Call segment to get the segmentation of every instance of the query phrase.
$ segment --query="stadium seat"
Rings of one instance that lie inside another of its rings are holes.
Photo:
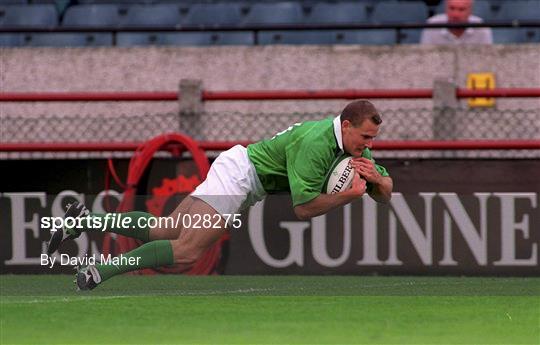
[[[498,44],[519,43],[540,43],[540,29],[536,28],[493,28],[493,35],[494,43]]]
[[[395,33],[393,30],[297,30],[295,31],[261,31],[258,36],[258,43],[262,45],[275,44],[318,44],[322,45],[335,44],[362,44],[371,45],[396,44]]]
[[[146,5],[159,4],[190,4],[199,3],[206,2],[204,3],[223,1],[221,0],[216,0],[218,1],[212,0],[75,0],[80,4],[121,4],[125,5],[127,4],[131,5],[138,4]]]
[[[398,43],[403,44],[419,44],[420,42],[421,35],[422,29],[402,29],[398,34],[399,40],[398,38]]]
[[[156,4],[154,5],[138,5],[130,6],[126,14],[123,18],[122,25],[131,26],[161,26],[168,27],[185,24],[186,18],[189,12],[189,8],[187,5],[175,4]]]
[[[376,4],[370,20],[374,23],[424,23],[428,17],[428,9],[426,4],[420,1],[396,2],[389,1],[387,2],[381,1]]]
[[[14,34],[0,34],[0,46],[5,46],[16,47],[25,46],[36,47],[40,46],[59,47],[67,47],[106,46],[112,46],[113,41],[112,34],[108,33],[16,33]]]
[[[294,31],[261,31],[258,35],[258,43],[262,45],[275,44],[293,44],[297,45],[308,44],[337,44],[339,35],[338,31],[326,30],[296,30]]]
[[[35,27],[54,27],[58,25],[58,14],[54,5],[42,4],[44,5],[14,5],[0,6],[0,27],[14,26]]]
[[[424,23],[428,17],[428,7],[422,2],[417,1],[403,2],[395,2],[390,1],[386,2],[378,2],[375,6],[371,19],[372,22],[380,24],[389,23]],[[393,44],[397,43],[414,44],[420,43],[421,29],[406,29],[399,32],[399,41],[397,41],[398,33],[392,30],[394,33],[394,37],[386,37],[387,33],[381,36],[384,43],[380,44]]]
[[[31,0],[32,5],[33,4],[51,4],[55,6],[61,17],[67,8],[68,6],[72,5],[73,0]]]
[[[68,7],[64,15],[62,26],[71,26],[75,27],[82,26],[97,26],[107,28],[111,28],[118,27],[122,22],[128,9],[124,6],[109,4],[101,4],[99,5],[79,5]]]
[[[229,25],[239,24],[242,20],[242,5],[239,3],[219,3],[213,4],[202,3],[198,4],[194,4],[190,6],[189,13],[186,19],[186,25],[206,25],[210,26]]]
[[[389,29],[371,29],[369,30],[346,30],[342,31],[343,37],[340,41],[344,44],[354,44],[377,45],[391,45],[396,44],[396,35],[395,30]]]
[[[475,0],[473,5],[473,9],[472,13],[477,16],[481,18],[485,21],[491,21],[495,19],[500,11],[500,4],[498,3],[492,2],[488,0]]]
[[[0,33],[0,47],[13,47],[22,46],[24,42],[24,36],[23,34],[13,33]]]
[[[306,22],[311,23],[320,23],[324,24],[339,23],[365,23],[368,21],[367,17],[366,4],[359,2],[348,2],[326,3],[321,2],[314,5],[310,13],[307,15]]]
[[[93,5],[79,5],[68,8],[64,17],[63,26],[98,26],[111,27],[134,26],[160,26],[169,27],[183,24],[190,8],[185,5],[164,4],[148,5],[133,5],[131,6],[115,4],[97,4]]]
[[[37,33],[26,36],[24,46],[39,46],[62,47],[67,47],[65,46],[73,47],[108,46],[112,46],[113,41],[111,33]]]
[[[299,2],[277,2],[275,3],[256,3],[252,5],[243,21],[243,24],[252,25],[279,24],[298,24],[304,22],[304,12]]]
[[[149,4],[159,2],[165,2],[161,0],[160,1],[152,0],[77,0],[77,3],[82,4],[135,4]],[[181,2],[177,0],[176,2]]]
[[[536,0],[516,0],[514,1],[508,1],[501,4],[501,8],[496,18],[498,20],[540,20],[540,1]]]
[[[194,32],[172,33],[123,33],[121,32],[117,34],[117,46],[137,46],[160,45],[204,46],[213,45],[253,45],[253,34],[247,30],[240,32]]]

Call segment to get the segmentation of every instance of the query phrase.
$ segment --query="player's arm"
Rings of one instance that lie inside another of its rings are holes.
[[[294,211],[297,217],[301,220],[307,220],[320,215],[324,214],[333,209],[351,202],[355,199],[361,197],[366,191],[366,181],[360,178],[358,174],[355,174],[352,183],[351,188],[342,192],[334,194],[320,194],[313,199],[305,203],[294,206]]]
[[[368,194],[376,201],[382,203],[388,203],[391,198],[393,187],[393,182],[390,176],[381,176],[381,180],[377,183],[373,183],[373,189]]]
[[[393,188],[393,182],[390,176],[382,176],[377,170],[374,162],[368,159],[364,158],[355,158],[351,163],[355,169],[365,180],[369,182],[373,185],[373,189],[368,193],[375,201],[383,203],[387,203],[390,201]]]

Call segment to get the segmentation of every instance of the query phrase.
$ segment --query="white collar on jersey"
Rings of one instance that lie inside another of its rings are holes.
[[[334,118],[333,122],[334,130],[335,137],[339,148],[341,152],[340,153],[340,154],[344,152],[343,145],[340,116],[338,114],[338,116]]]

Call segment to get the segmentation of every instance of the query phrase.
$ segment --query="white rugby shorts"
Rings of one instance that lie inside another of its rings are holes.
[[[255,168],[249,159],[246,148],[240,145],[237,145],[232,148],[220,154],[215,160],[211,166],[206,179],[195,190],[191,195],[206,202],[222,215],[229,215],[239,213],[253,205],[265,197],[266,193],[257,175]]]

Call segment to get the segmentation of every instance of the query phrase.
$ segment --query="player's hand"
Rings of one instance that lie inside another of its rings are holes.
[[[356,197],[360,197],[365,194],[366,190],[366,180],[362,179],[359,175],[358,173],[355,173],[351,184],[351,188],[348,190],[356,199]]]
[[[374,162],[368,159],[364,158],[354,158],[351,160],[351,164],[358,174],[367,181],[378,185],[382,177],[376,169]]]

